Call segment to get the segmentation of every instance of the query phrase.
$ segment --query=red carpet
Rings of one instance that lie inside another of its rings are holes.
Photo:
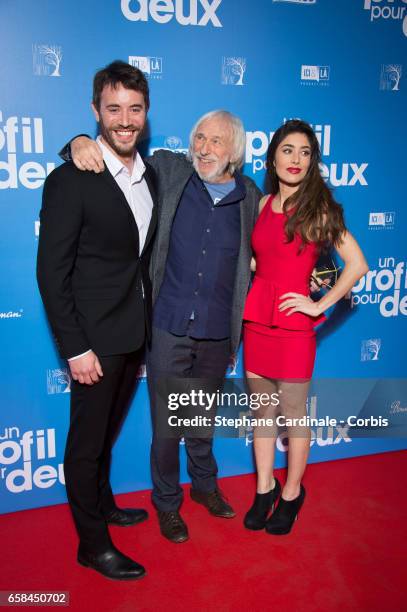
[[[261,532],[249,532],[242,527],[243,515],[251,503],[254,490],[254,476],[245,476],[222,479],[221,487],[238,512],[238,517],[232,520],[216,519],[186,496],[181,512],[189,527],[191,540],[183,544],[173,544],[161,538],[148,491],[118,496],[119,505],[147,507],[152,515],[147,523],[124,529],[115,527],[112,532],[115,545],[147,567],[148,576],[137,582],[118,583],[105,579],[93,571],[77,565],[75,559],[77,542],[67,505],[9,514],[1,517],[2,568],[0,575],[0,590],[54,590],[70,592],[70,610],[81,611],[120,612],[166,610],[171,612],[212,610],[222,612],[278,610],[293,612],[324,611],[375,611],[405,609],[406,488],[407,452],[397,452],[310,465],[304,481],[308,497],[290,536],[274,537]]]

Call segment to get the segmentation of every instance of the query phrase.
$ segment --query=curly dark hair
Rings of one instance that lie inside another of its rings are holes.
[[[340,245],[342,241],[342,236],[346,229],[342,206],[335,201],[331,191],[321,176],[319,166],[321,159],[320,147],[316,135],[309,124],[301,120],[289,120],[275,131],[267,152],[267,166],[271,187],[271,194],[276,195],[279,191],[279,181],[274,164],[277,148],[288,135],[295,133],[300,133],[306,136],[311,149],[310,164],[306,176],[299,186],[298,190],[283,203],[283,211],[287,217],[285,227],[288,242],[291,242],[296,234],[300,236],[302,241],[302,247],[309,242],[317,242],[321,248]],[[288,209],[292,209],[292,213],[288,215]]]

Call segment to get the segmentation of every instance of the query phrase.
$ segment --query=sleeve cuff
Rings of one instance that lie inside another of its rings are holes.
[[[77,355],[73,357],[67,359],[68,362],[73,361],[79,358],[84,356],[92,351],[92,349],[90,349],[85,352],[79,355]]]

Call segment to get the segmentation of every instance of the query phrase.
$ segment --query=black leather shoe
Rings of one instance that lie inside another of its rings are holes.
[[[281,497],[276,509],[270,518],[266,522],[265,528],[267,533],[274,535],[284,535],[290,532],[294,522],[298,518],[298,513],[303,504],[305,497],[305,489],[302,484],[300,487],[300,493],[298,497],[293,500],[288,501]]]
[[[192,500],[205,506],[213,516],[224,518],[232,518],[236,516],[236,514],[232,507],[228,504],[219,489],[216,489],[209,493],[196,490],[191,488],[190,493]]]
[[[157,512],[161,534],[173,543],[181,543],[187,541],[189,538],[187,526],[180,515],[178,511],[169,511],[169,512],[157,510]]]
[[[91,568],[108,578],[115,580],[135,580],[143,577],[146,573],[145,568],[122,553],[112,545],[104,552],[95,554],[87,551],[80,546],[79,547],[77,561],[83,566]]]
[[[110,512],[105,518],[107,523],[113,525],[125,527],[137,524],[147,520],[148,514],[146,510],[142,509],[128,509],[130,508],[123,509],[117,508]]]
[[[276,501],[280,495],[281,491],[281,486],[277,478],[275,478],[275,485],[273,489],[266,493],[262,494],[256,493],[253,504],[245,516],[244,521],[244,525],[247,529],[256,530],[264,529],[269,512],[274,510],[274,506]]]

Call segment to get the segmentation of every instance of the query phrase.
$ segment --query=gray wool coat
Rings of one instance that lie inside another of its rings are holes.
[[[153,288],[153,304],[157,298],[164,276],[166,263],[169,247],[172,223],[184,189],[194,170],[192,164],[185,155],[164,150],[159,150],[146,160],[155,170],[157,177],[157,190],[159,194],[158,205],[158,228],[151,261],[151,277]],[[231,321],[231,355],[237,351],[240,340],[244,305],[250,282],[251,234],[258,212],[258,206],[262,193],[251,179],[243,175],[243,179],[246,189],[246,197],[240,202],[241,222],[241,238],[235,280]]]

